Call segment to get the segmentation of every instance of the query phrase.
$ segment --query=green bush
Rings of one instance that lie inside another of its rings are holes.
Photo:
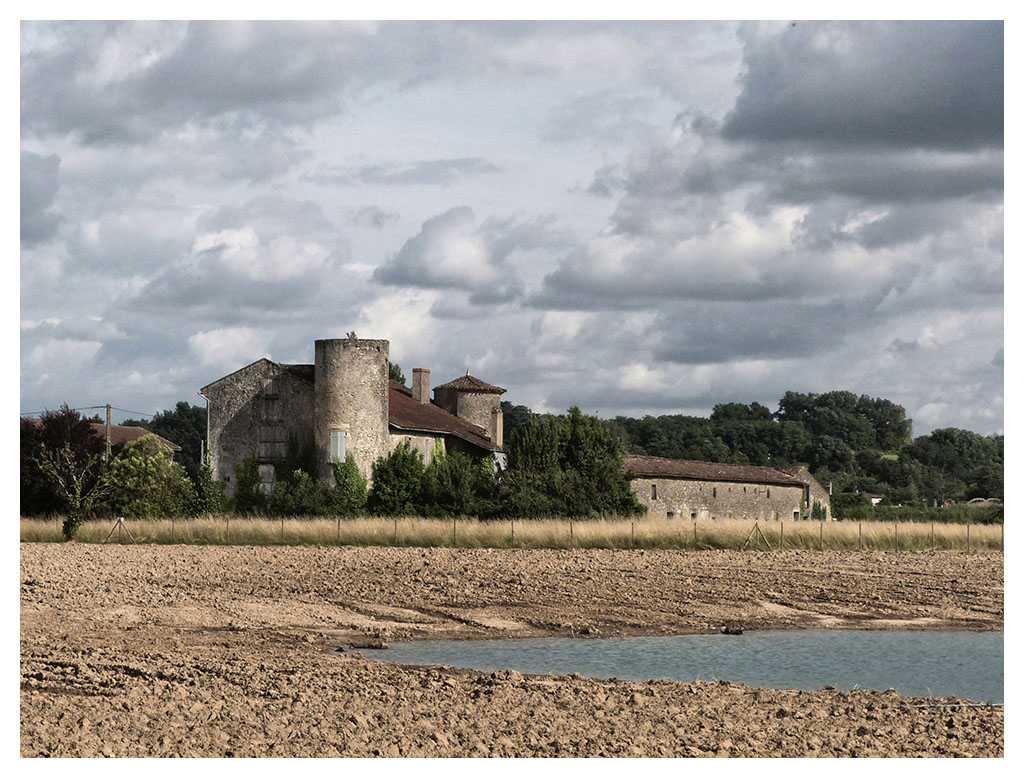
[[[424,514],[441,517],[456,516],[485,516],[492,512],[495,495],[494,464],[491,457],[476,461],[467,454],[460,452],[447,453],[440,447],[424,471],[423,490]]]
[[[378,458],[374,468],[374,486],[369,499],[370,510],[377,515],[398,516],[420,515],[423,511],[423,485],[425,468],[422,455],[403,441],[389,456]]]
[[[268,505],[267,497],[260,490],[261,479],[259,472],[259,463],[255,455],[250,455],[240,464],[235,467],[236,484],[233,498],[230,503],[230,507],[235,513],[244,514],[258,514],[266,512]]]
[[[269,502],[270,511],[275,515],[284,516],[320,516],[334,514],[333,491],[330,485],[323,481],[315,480],[304,470],[293,470],[285,479],[277,481]]]
[[[195,513],[204,514],[221,513],[226,509],[225,488],[224,483],[214,478],[208,454],[200,468],[197,479]]]
[[[347,516],[354,516],[364,514],[367,509],[367,482],[360,472],[353,456],[349,453],[344,462],[337,462],[333,463],[335,482],[332,498],[332,505],[335,512],[340,515]]]
[[[152,434],[148,434],[127,445],[111,464],[106,478],[109,490],[108,506],[119,515],[137,517],[179,516],[193,513],[198,498],[184,468],[174,460],[172,452]]]

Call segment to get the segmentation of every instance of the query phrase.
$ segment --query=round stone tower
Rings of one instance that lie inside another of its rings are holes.
[[[374,461],[388,453],[388,397],[389,341],[360,339],[327,339],[315,341],[314,413],[314,436],[321,478],[333,478],[332,461],[352,454],[363,476],[371,480]]]

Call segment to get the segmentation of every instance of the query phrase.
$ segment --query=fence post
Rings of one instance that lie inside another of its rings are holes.
[[[697,522],[694,519],[693,525],[693,529],[694,547],[695,551],[698,550]]]
[[[970,553],[971,550],[970,531],[971,526],[968,522],[967,529],[967,549]]]
[[[394,518],[393,541],[393,545],[397,547],[397,541],[398,521],[397,517]]]
[[[823,533],[824,521],[819,521],[819,551],[823,553]]]
[[[862,522],[858,522],[858,532],[859,536],[858,541],[858,551],[863,550],[862,537]]]
[[[457,520],[453,518],[453,537],[452,542],[454,548],[457,543],[456,526]]]
[[[171,543],[173,544],[175,536],[175,520],[173,516],[172,519],[172,524]]]
[[[935,549],[934,528],[934,520],[931,523],[931,550],[934,554]]]
[[[570,519],[569,525],[570,529],[570,546],[574,545],[574,532],[573,523]]]
[[[784,520],[780,522],[780,545],[779,547],[781,551],[784,547]]]
[[[894,521],[895,545],[895,549],[898,554],[899,551],[898,525],[899,523]]]
[[[631,522],[631,548],[635,548],[635,522]]]
[[[339,514],[337,518],[337,528],[336,541],[340,543],[340,533],[341,519],[341,515]]]
[[[226,514],[226,527],[225,542],[228,538],[230,533],[230,514]]]
[[[511,531],[511,543],[513,547],[515,545],[514,524],[514,519],[510,519]]]
[[[281,521],[281,541],[283,545],[284,539],[284,516],[282,516]]]

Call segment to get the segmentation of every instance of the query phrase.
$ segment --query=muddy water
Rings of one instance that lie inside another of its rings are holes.
[[[388,649],[363,652],[370,658],[409,664],[441,664],[487,671],[510,669],[534,674],[566,674],[576,672],[589,677],[630,680],[669,679],[685,681],[721,679],[766,688],[788,688],[814,691],[830,685],[842,690],[895,688],[905,696],[955,696],[981,702],[1003,702],[1003,632],[926,631],[776,630],[729,636],[720,634],[592,639],[551,638],[461,641],[427,641],[393,644]]]

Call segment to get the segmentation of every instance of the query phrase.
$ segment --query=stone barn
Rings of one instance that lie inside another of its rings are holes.
[[[290,446],[314,448],[321,478],[333,479],[332,463],[352,455],[362,474],[372,483],[373,464],[405,441],[421,452],[427,464],[438,449],[463,451],[481,457],[493,454],[503,458],[503,423],[499,400],[505,390],[468,374],[435,388],[432,402],[429,369],[414,368],[412,389],[389,379],[389,341],[346,338],[314,341],[314,364],[283,364],[262,358],[201,388],[200,393],[208,402],[208,442],[214,476],[225,482],[228,496],[234,493],[235,468],[251,455],[258,458],[263,492],[274,490],[274,463],[287,455]]]
[[[738,465],[674,459],[650,456],[626,455],[623,469],[632,475],[631,485],[640,503],[644,505],[650,515],[661,515],[669,518],[710,519],[718,518],[771,519],[810,519],[814,500],[818,500],[824,511],[822,518],[830,518],[828,494],[805,468],[793,468],[791,472],[771,467]]]

